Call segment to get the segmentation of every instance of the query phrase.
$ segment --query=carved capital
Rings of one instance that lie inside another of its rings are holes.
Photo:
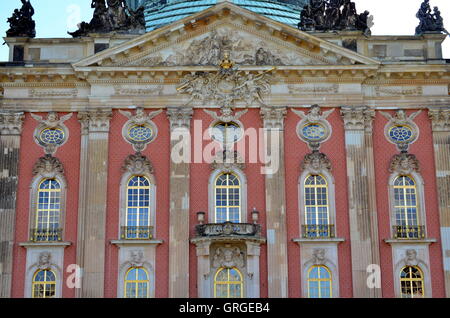
[[[34,176],[39,175],[45,178],[53,178],[58,175],[63,176],[64,174],[64,169],[63,165],[58,158],[54,157],[50,155],[46,155],[46,156],[39,158],[37,162],[35,164],[33,168],[32,173]]]
[[[418,172],[420,171],[420,167],[419,162],[415,155],[406,153],[399,153],[401,154],[394,155],[391,160],[390,168],[390,172],[396,172],[400,174],[408,174],[412,172]]]
[[[151,163],[147,157],[139,153],[135,154],[132,154],[127,157],[124,162],[122,169],[125,172],[129,172],[132,174],[145,174],[150,175],[154,173],[153,167]]]
[[[0,112],[0,135],[20,135],[22,130],[22,126],[24,117],[24,113],[22,112]]]
[[[286,107],[262,107],[260,113],[264,123],[264,128],[267,129],[274,129],[283,130],[284,128],[284,120],[286,116],[287,112],[287,111]]]
[[[168,107],[167,112],[167,114],[170,124],[171,131],[177,129],[183,128],[188,129],[190,129],[190,125],[193,113],[193,109],[192,108],[184,107]]]
[[[432,123],[432,127],[433,131],[438,131],[449,132],[450,130],[450,107],[445,107],[447,108],[433,109],[429,109],[429,118],[431,119]]]
[[[78,112],[78,118],[81,124],[82,128],[82,134],[86,134],[90,132],[109,132],[110,122],[111,117],[112,119],[112,111],[108,110],[96,109],[98,110]]]
[[[341,114],[343,118],[345,130],[364,130],[365,132],[372,133],[372,128],[373,120],[375,116],[375,111],[367,107],[341,107]]]

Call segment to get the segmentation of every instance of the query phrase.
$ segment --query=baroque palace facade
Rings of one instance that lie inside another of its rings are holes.
[[[268,8],[266,13],[229,1],[212,1],[204,8],[166,24],[146,16],[147,33],[141,31],[142,16],[112,1],[93,1],[94,19],[81,25],[74,38],[34,38],[31,6],[28,1],[10,22],[12,27],[5,39],[10,49],[10,61],[0,63],[0,190],[0,297],[450,297],[450,66],[442,56],[441,44],[447,36],[439,32],[439,13],[431,13],[426,0],[420,9],[417,36],[370,36],[368,15],[351,13],[353,2],[314,0],[302,10],[300,26],[282,21],[295,5],[278,1],[253,1],[253,5]],[[124,20],[135,32],[116,32]],[[159,6],[175,5],[173,1],[162,1]],[[29,27],[22,31],[14,19]],[[435,31],[427,21],[437,22]],[[157,10],[148,4],[145,12]]]

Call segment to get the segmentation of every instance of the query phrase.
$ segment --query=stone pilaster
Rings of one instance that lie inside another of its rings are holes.
[[[266,153],[271,162],[265,165],[274,167],[273,169],[265,169],[265,185],[267,237],[268,269],[268,296],[271,298],[283,298],[288,297],[288,268],[287,245],[286,212],[285,183],[284,148],[284,121],[287,111],[285,107],[262,107],[261,114],[264,124],[264,133]]]
[[[78,226],[77,253],[77,263],[82,269],[82,288],[77,290],[77,297],[86,298],[100,298],[104,296],[105,241],[106,219],[107,185],[109,123],[113,113],[109,110],[96,110],[85,112],[79,112],[78,117],[81,127],[80,180]]]
[[[24,114],[20,112],[0,112],[0,143],[1,147],[0,162],[0,236],[0,298],[9,298],[11,295],[11,283],[13,255],[13,249],[16,209],[16,199],[18,176],[20,141]]]
[[[170,122],[171,140],[171,154],[179,155],[179,158],[171,157],[170,164],[170,208],[169,215],[170,219],[169,240],[169,297],[174,298],[189,298],[189,206],[190,194],[189,189],[190,185],[190,151],[191,147],[190,124],[193,113],[192,108],[168,107],[167,114]],[[185,151],[189,151],[189,154],[183,154],[179,148],[183,144]]]
[[[343,107],[341,113],[344,121],[347,171],[348,181],[349,215],[352,264],[353,296],[358,298],[381,297],[381,289],[370,289],[367,285],[367,267],[371,264],[380,265],[376,199],[374,160],[372,130],[372,123],[376,112],[366,107]]]
[[[434,108],[429,110],[429,116],[432,121],[434,153],[436,172],[437,188],[440,222],[442,246],[443,260],[445,276],[445,283],[446,297],[450,297],[450,106],[443,108]]]

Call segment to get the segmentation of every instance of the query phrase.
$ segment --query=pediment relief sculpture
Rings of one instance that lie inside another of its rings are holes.
[[[269,73],[274,70],[272,69],[255,74],[241,71],[232,67],[226,66],[225,62],[229,64],[232,62],[228,60],[226,54],[221,63],[218,71],[214,72],[198,72],[186,75],[182,80],[181,84],[177,89],[178,93],[190,95],[189,100],[184,104],[188,105],[198,99],[202,105],[211,104],[221,107],[233,107],[236,101],[243,101],[247,107],[255,103],[264,105],[263,96],[271,92],[271,87],[270,85],[271,77]]]

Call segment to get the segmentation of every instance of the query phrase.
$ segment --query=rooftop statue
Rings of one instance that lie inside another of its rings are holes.
[[[416,15],[416,16],[420,21],[419,25],[417,26],[415,31],[416,35],[420,35],[427,32],[436,32],[440,33],[442,32],[450,35],[448,31],[444,28],[443,19],[439,10],[438,7],[434,7],[432,12],[429,2],[429,0],[424,0],[419,10]]]
[[[372,18],[367,10],[364,13],[358,14],[356,10],[356,6],[354,2],[349,0],[311,0],[309,5],[306,5],[301,12],[300,17],[300,23],[298,24],[298,28],[304,31],[326,31],[349,30],[362,30],[368,37],[371,33],[370,29],[372,22]]]
[[[33,38],[36,36],[35,25],[35,21],[31,18],[34,14],[34,9],[31,4],[29,0],[21,0],[22,4],[22,9],[15,9],[13,15],[6,20],[10,25],[10,29],[6,33],[7,37],[26,37]]]
[[[136,10],[131,10],[128,6],[125,0],[92,0],[91,6],[94,10],[93,17],[89,23],[85,22],[80,22],[78,31],[72,32],[68,32],[71,36],[76,37],[86,36],[90,33],[107,33],[115,31],[117,32],[138,33],[141,31],[145,31],[145,26],[144,7],[140,7]]]

